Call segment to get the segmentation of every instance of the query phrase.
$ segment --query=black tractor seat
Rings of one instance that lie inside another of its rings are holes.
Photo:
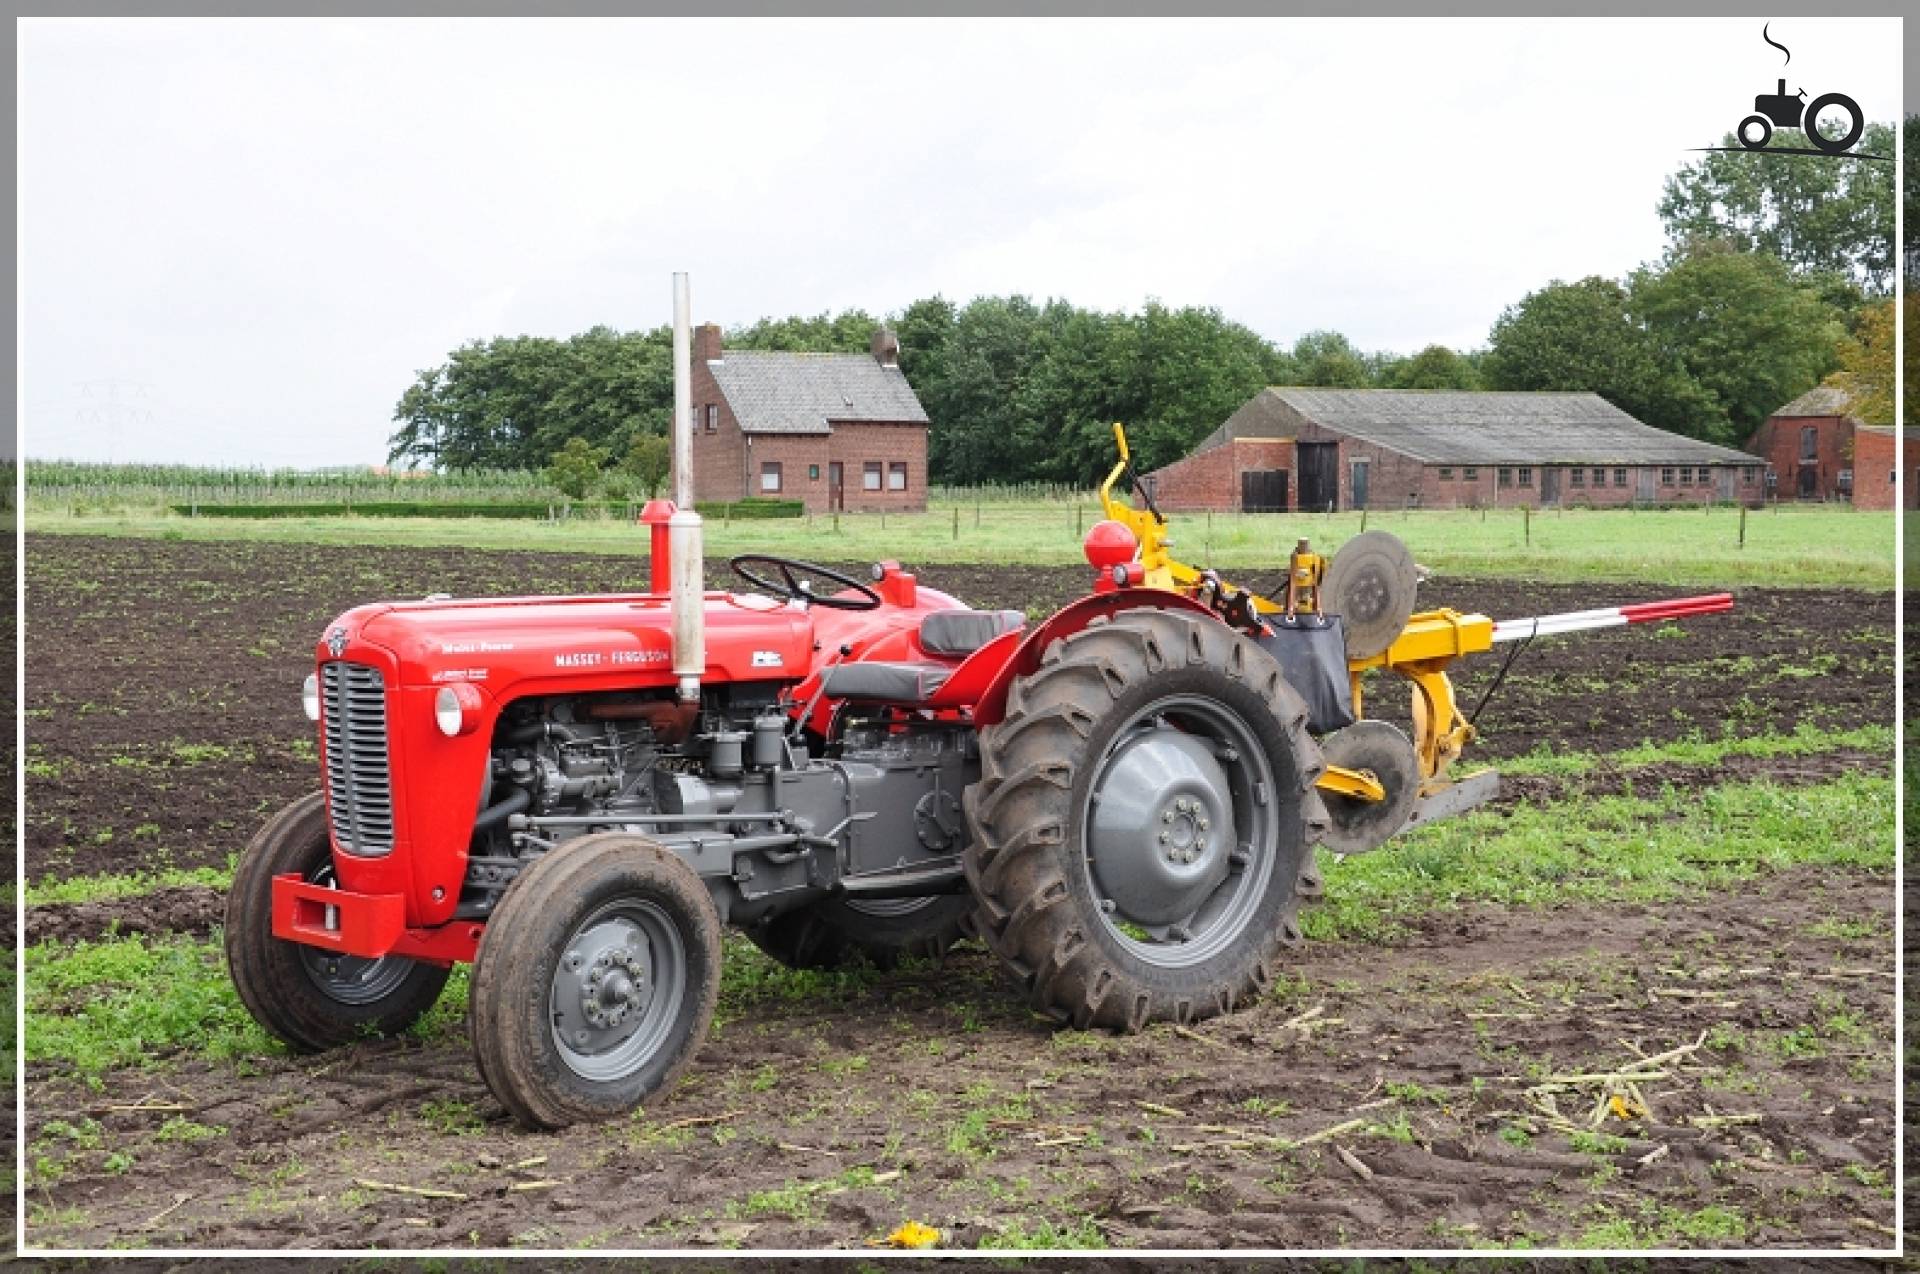
[[[822,684],[824,694],[830,698],[897,704],[919,704],[931,699],[947,681],[956,665],[929,661],[863,661],[838,664],[827,671]],[[982,611],[955,609],[929,613],[922,621],[919,631],[920,646],[928,653],[959,661],[1003,634],[1025,628],[1026,616],[1018,610]]]

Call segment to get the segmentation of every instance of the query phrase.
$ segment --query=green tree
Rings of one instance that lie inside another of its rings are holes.
[[[455,350],[444,365],[423,371],[399,398],[394,417],[399,426],[389,439],[389,459],[421,461],[440,469],[536,468],[574,436],[622,452],[635,432],[664,433],[672,398],[671,341],[668,329],[625,333],[598,326],[566,340],[523,336],[471,342]]]
[[[1667,177],[1658,208],[1676,258],[1702,241],[1725,240],[1742,250],[1771,253],[1797,271],[1822,271],[1849,276],[1877,296],[1890,290],[1894,265],[1894,165],[1866,160],[1835,161],[1824,157],[1758,153],[1737,149],[1708,154]],[[1890,125],[1869,123],[1857,148],[1862,153],[1892,156],[1895,143]],[[1738,148],[1738,141],[1729,133],[1721,144]]]
[[[1891,299],[1866,309],[1854,333],[1842,340],[1836,353],[1840,367],[1825,381],[1847,392],[1853,414],[1868,423],[1888,425],[1895,423],[1895,303]],[[1916,340],[1916,323],[1920,323],[1920,294],[1905,297],[1906,326],[1910,361]],[[1903,388],[1908,421],[1920,420],[1920,386],[1909,376]]]
[[[1646,330],[1664,360],[1679,367],[1720,406],[1726,424],[1700,436],[1735,445],[1745,440],[1774,409],[1818,384],[1837,365],[1836,348],[1846,331],[1841,316],[1821,298],[1817,289],[1796,279],[1781,261],[1765,253],[1732,251],[1717,245],[1691,253],[1662,270],[1644,269],[1631,276],[1628,311]]]
[[[1365,388],[1372,382],[1372,375],[1366,360],[1347,337],[1337,332],[1317,330],[1300,337],[1293,346],[1291,356],[1295,377],[1293,383],[1305,386],[1349,388]]]
[[[640,433],[634,435],[622,462],[622,467],[632,479],[644,497],[650,499],[656,497],[670,473],[672,448],[670,440],[661,434]]]
[[[1494,325],[1481,370],[1487,387],[1500,390],[1591,391],[1645,422],[1697,437],[1718,437],[1729,431],[1725,414],[1629,314],[1627,290],[1613,280],[1591,276],[1573,283],[1554,281],[1506,309]]]
[[[593,446],[585,438],[576,436],[568,440],[564,447],[554,453],[548,466],[543,472],[544,480],[571,499],[584,499],[599,481],[608,457],[607,449]]]
[[[1429,345],[1411,357],[1398,362],[1384,378],[1385,387],[1404,389],[1433,390],[1476,390],[1482,387],[1478,370],[1470,359],[1442,345]]]

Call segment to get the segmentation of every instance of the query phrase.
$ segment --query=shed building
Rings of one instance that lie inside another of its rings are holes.
[[[1764,464],[1757,456],[1651,427],[1590,393],[1418,391],[1271,387],[1254,396],[1186,458],[1146,476],[1156,501],[1166,509],[1260,511],[1384,508],[1655,504],[1723,502],[1759,503],[1764,497]]]
[[[1892,427],[1868,425],[1855,416],[1849,394],[1836,386],[1819,385],[1779,408],[1757,429],[1747,447],[1766,458],[1777,481],[1773,495],[1782,500],[1848,502],[1859,508],[1891,509],[1895,506],[1899,472],[1907,473],[1906,508],[1920,508],[1920,471],[1920,439],[1909,439],[1901,446]],[[1904,459],[1894,459],[1897,446]]]

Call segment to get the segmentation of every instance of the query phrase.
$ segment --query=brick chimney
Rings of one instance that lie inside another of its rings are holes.
[[[883,327],[875,330],[870,342],[870,353],[882,366],[893,367],[898,365],[899,345],[896,335],[891,329]]]
[[[723,355],[722,335],[721,328],[716,324],[709,323],[700,325],[693,330],[691,356],[694,361],[701,362],[721,359]]]

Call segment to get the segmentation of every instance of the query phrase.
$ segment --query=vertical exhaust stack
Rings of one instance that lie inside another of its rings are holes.
[[[705,664],[702,519],[693,506],[690,293],[687,273],[677,271],[673,276],[674,308],[673,343],[674,373],[674,407],[672,435],[675,511],[668,522],[671,551],[670,611],[672,618],[673,671],[678,679],[678,695],[683,702],[698,703]]]

